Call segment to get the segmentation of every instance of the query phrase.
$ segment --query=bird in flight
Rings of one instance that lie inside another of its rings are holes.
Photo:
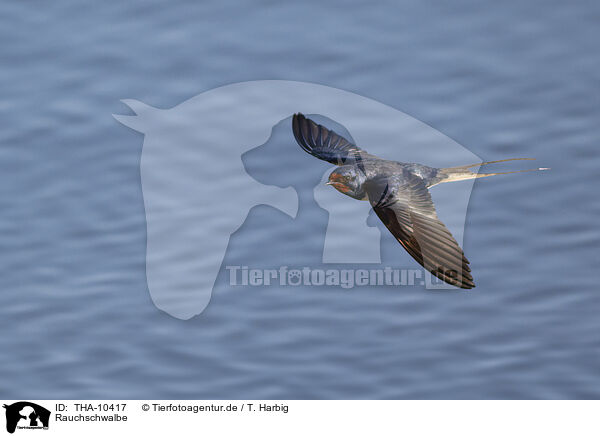
[[[369,201],[374,211],[396,239],[416,261],[432,274],[447,283],[467,290],[475,287],[469,263],[462,250],[450,232],[438,217],[428,189],[437,184],[518,172],[544,170],[548,168],[496,173],[476,174],[468,169],[493,163],[517,160],[533,160],[526,158],[507,159],[449,168],[436,168],[414,163],[406,163],[388,160],[370,154],[333,131],[298,113],[293,115],[292,127],[295,138],[302,149],[313,156],[338,166],[330,175],[327,183],[342,193],[355,199]]]

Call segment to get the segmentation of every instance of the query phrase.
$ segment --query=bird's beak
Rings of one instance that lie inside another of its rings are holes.
[[[330,181],[328,181],[324,184],[327,185],[331,185],[334,183]]]

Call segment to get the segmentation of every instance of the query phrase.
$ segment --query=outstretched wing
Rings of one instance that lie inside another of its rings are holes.
[[[367,193],[370,203],[378,216],[398,241],[412,257],[434,275],[447,283],[462,288],[469,289],[475,287],[470,271],[469,263],[460,247],[449,231],[437,216],[431,196],[424,182],[416,176],[405,174],[407,180],[399,186],[388,183],[387,177],[382,176],[368,182]]]
[[[293,114],[292,125],[294,135],[299,145],[308,153],[320,159],[336,165],[345,165],[356,164],[362,167],[363,157],[368,155],[365,151],[360,148],[343,137],[306,117],[302,113]]]

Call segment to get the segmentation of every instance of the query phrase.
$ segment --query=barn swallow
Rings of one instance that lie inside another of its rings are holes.
[[[415,260],[432,274],[447,283],[467,290],[475,287],[468,261],[461,248],[445,225],[438,219],[429,189],[437,184],[527,171],[545,170],[545,168],[497,173],[476,174],[468,169],[493,163],[517,160],[534,160],[527,158],[515,158],[447,168],[435,168],[416,163],[406,163],[382,159],[367,152],[333,131],[298,113],[293,115],[292,128],[296,140],[303,150],[315,157],[338,166],[330,175],[327,183],[340,192],[355,199],[369,201],[374,211],[396,239]]]

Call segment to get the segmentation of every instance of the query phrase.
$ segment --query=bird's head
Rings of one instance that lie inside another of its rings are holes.
[[[336,168],[330,175],[326,184],[332,186],[340,192],[353,198],[358,199],[363,199],[365,196],[363,185],[365,177],[364,173],[354,166],[348,165]]]

